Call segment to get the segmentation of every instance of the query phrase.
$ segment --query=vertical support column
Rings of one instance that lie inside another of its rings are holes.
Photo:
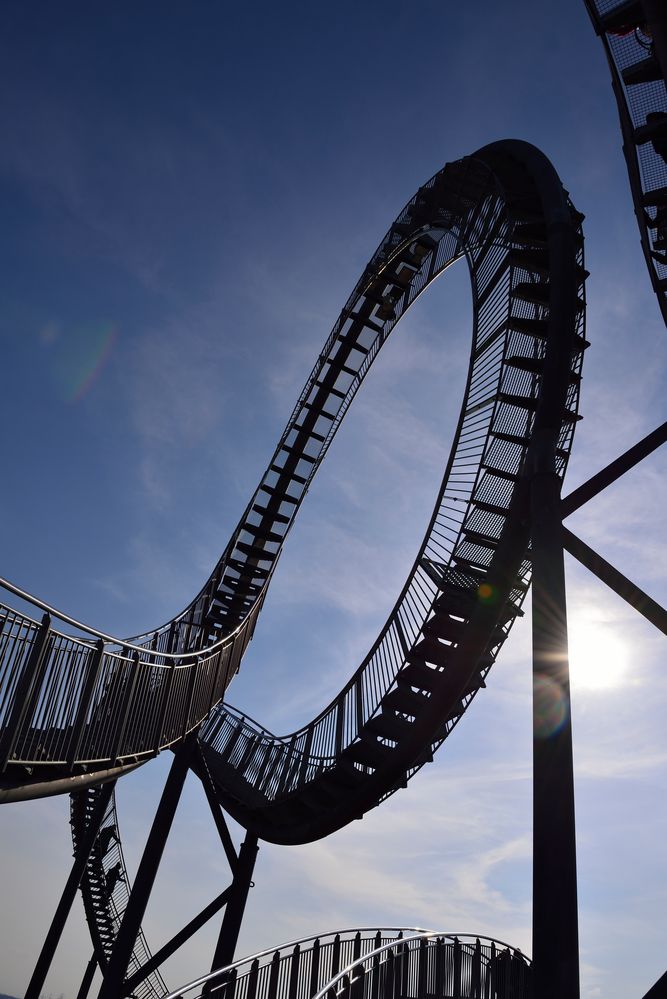
[[[115,784],[115,780],[103,786],[83,838],[76,852],[71,870],[38,959],[32,976],[25,994],[25,999],[39,999],[47,975],[78,888],[95,841]]]
[[[531,516],[533,559],[533,982],[534,995],[542,999],[579,999],[579,970],[574,789],[564,559],[561,534],[560,485],[551,457],[542,452],[531,485]]]
[[[97,958],[95,954],[93,954],[86,968],[76,999],[87,999],[98,964]]]
[[[237,863],[234,872],[234,879],[231,889],[231,893],[227,903],[213,960],[211,971],[221,968],[233,962],[236,947],[258,850],[258,838],[247,832],[239,851]],[[211,995],[214,987],[206,985],[203,992],[204,997]]]
[[[177,750],[161,797],[120,927],[99,995],[99,999],[117,999],[124,994],[123,986],[128,966],[150,895],[187,774],[198,734],[194,731]]]

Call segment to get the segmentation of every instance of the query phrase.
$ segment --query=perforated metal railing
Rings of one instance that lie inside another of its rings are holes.
[[[8,605],[0,605],[0,771],[6,771],[9,764],[76,769],[77,764],[115,766],[120,762],[137,762],[180,740],[201,721],[220,698],[237,668],[251,635],[260,604],[232,634],[198,655],[182,655],[138,647],[91,629],[4,581],[0,581],[2,589],[44,612],[41,621]],[[64,633],[64,626],[74,627],[79,634]]]
[[[400,999],[505,999],[530,999],[530,962],[518,949],[490,938],[415,929],[380,928],[344,930],[307,938],[258,953],[192,982],[169,994],[165,999],[199,999],[203,996],[219,999],[275,999],[279,996],[289,999]]]

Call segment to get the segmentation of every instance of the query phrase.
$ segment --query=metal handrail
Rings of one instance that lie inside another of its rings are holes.
[[[164,999],[185,999],[186,993],[230,974],[245,966],[250,966],[265,957],[272,957],[286,950],[300,948],[300,954],[304,953],[303,945],[328,938],[334,939],[355,935],[367,934],[366,939],[387,933],[396,933],[401,935],[361,956],[340,970],[311,999],[323,999],[336,982],[348,975],[360,964],[384,952],[416,940],[443,939],[454,941],[484,941],[520,954],[528,964],[530,960],[517,948],[496,938],[479,934],[438,931],[415,927],[382,927],[360,927],[343,929],[307,936],[256,952],[198,978],[169,993]],[[285,959],[292,959],[294,954],[286,954]]]
[[[214,651],[234,637],[243,627],[244,621],[215,643],[201,648],[179,653],[159,652],[150,649],[143,645],[136,645],[126,640],[101,631],[83,623],[59,610],[46,602],[22,589],[0,576],[0,589],[4,589],[68,625],[94,637],[132,651],[136,651],[145,656],[153,655],[160,658],[177,660],[182,659],[192,660],[193,656]],[[73,636],[51,629],[53,633],[74,641],[85,641],[77,636]],[[38,626],[39,622],[26,616],[25,618]],[[8,607],[1,609],[14,610]]]

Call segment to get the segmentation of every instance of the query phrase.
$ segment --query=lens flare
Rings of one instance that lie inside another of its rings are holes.
[[[486,582],[480,584],[478,588],[478,597],[481,603],[486,604],[492,604],[496,602],[497,598],[497,591],[493,586]]]
[[[41,331],[39,336],[41,344],[51,354],[51,371],[58,393],[64,401],[71,404],[80,401],[89,391],[99,378],[111,355],[118,336],[116,327],[110,322],[66,329],[56,324],[50,324]]]
[[[538,675],[535,679],[533,688],[534,706],[534,730],[537,737],[546,739],[553,735],[561,728],[567,717],[567,708],[561,687],[558,683],[545,675]]]

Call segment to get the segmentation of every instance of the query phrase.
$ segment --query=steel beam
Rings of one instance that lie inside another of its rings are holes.
[[[561,501],[561,515],[564,519],[587,502],[641,461],[667,440],[667,421],[644,438],[572,492]]]
[[[642,999],[667,999],[667,971],[661,977],[649,990]]]
[[[238,860],[230,895],[225,911],[211,969],[212,972],[233,962],[237,943],[258,850],[258,839],[248,832],[239,850]],[[215,986],[208,982],[201,995],[207,997],[215,994]]]
[[[200,929],[227,902],[233,886],[229,886],[184,927],[166,944],[158,951],[134,974],[126,981],[125,988],[128,993],[133,993],[139,984],[154,971]]]
[[[613,566],[570,531],[563,526],[562,531],[564,548],[593,573],[606,585],[620,596],[657,628],[667,635],[667,611]]]
[[[531,512],[533,559],[532,604],[533,626],[533,958],[534,994],[541,999],[579,999],[579,967],[574,788],[564,560],[561,537],[560,482],[555,472],[544,471],[533,476],[531,492]]]
[[[98,962],[96,954],[93,954],[86,968],[76,999],[87,999],[94,976],[98,966]]]

